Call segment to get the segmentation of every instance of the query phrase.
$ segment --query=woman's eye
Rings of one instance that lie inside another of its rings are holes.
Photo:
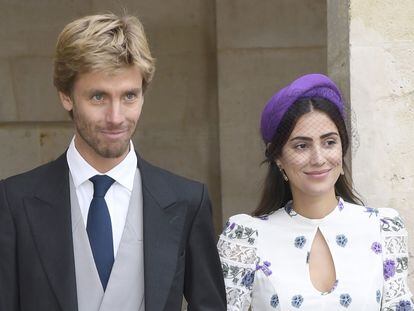
[[[331,146],[335,145],[337,143],[336,140],[327,140],[326,143],[326,145]]]
[[[295,147],[293,148],[300,150],[302,150],[306,148],[308,146],[304,143],[302,143],[295,145]]]

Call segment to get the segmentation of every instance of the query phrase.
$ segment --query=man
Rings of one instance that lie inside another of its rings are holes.
[[[142,26],[136,17],[127,16],[120,18],[112,14],[85,17],[68,24],[59,36],[55,54],[54,80],[62,105],[71,115],[75,129],[75,135],[66,152],[56,160],[33,170],[0,182],[0,311],[55,311],[106,311],[123,310],[170,311],[181,310],[182,296],[188,301],[188,310],[213,311],[226,310],[225,293],[212,225],[210,201],[204,185],[179,177],[146,162],[135,153],[131,139],[139,119],[144,99],[143,94],[153,76],[154,65]]]

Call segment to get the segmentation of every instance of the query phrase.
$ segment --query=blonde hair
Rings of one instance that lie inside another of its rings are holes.
[[[135,65],[139,68],[143,77],[142,87],[144,92],[151,81],[155,70],[155,60],[152,58],[142,24],[139,19],[133,16],[127,16],[120,17],[111,13],[106,14],[87,16],[74,21],[65,26],[58,39],[55,51],[54,62],[54,84],[57,89],[65,94],[70,95],[72,91],[73,85],[78,74],[99,70],[112,72],[124,67]]]

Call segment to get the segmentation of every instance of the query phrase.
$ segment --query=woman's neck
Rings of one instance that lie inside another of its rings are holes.
[[[301,193],[294,193],[297,191],[292,191],[293,203],[293,207],[294,211],[303,216],[307,218],[314,219],[320,219],[324,217],[330,213],[335,209],[338,203],[338,200],[335,195],[334,191],[328,194],[319,196],[311,196]]]

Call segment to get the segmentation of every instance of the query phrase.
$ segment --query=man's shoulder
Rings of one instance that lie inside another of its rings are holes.
[[[207,195],[207,189],[203,183],[176,174],[168,170],[149,163],[141,158],[139,161],[139,167],[143,181],[143,187],[145,187],[152,193],[156,194],[161,192],[164,194],[168,193],[173,195],[177,200],[198,203],[205,196]]]
[[[201,182],[182,176],[167,169],[160,167],[149,162],[141,158],[140,158],[139,162],[140,162],[139,168],[143,174],[151,174],[152,177],[161,179],[166,182],[174,186],[199,187],[203,185]]]
[[[29,191],[37,186],[41,182],[49,179],[51,175],[54,171],[64,169],[66,164],[66,158],[64,153],[57,159],[47,163],[43,164],[32,169],[6,178],[2,181],[5,187],[10,190],[17,189],[20,191],[25,192]]]

